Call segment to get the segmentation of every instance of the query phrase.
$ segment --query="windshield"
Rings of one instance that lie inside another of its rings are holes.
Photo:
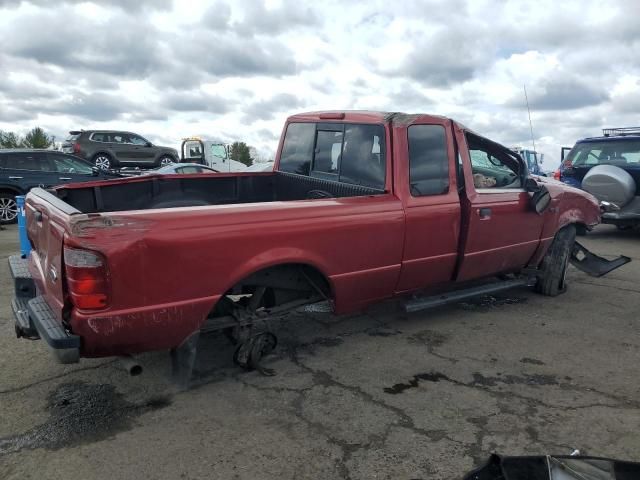
[[[576,144],[566,158],[565,163],[570,164],[575,167],[586,166],[590,166],[605,164],[620,166],[631,165],[640,166],[640,140],[635,140],[631,141],[624,141],[614,142],[610,141],[596,142],[588,142]]]

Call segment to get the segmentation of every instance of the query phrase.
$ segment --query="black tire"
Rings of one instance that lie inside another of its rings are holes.
[[[158,163],[158,167],[161,167],[175,163],[177,163],[175,158],[169,155],[164,155],[159,159]]]
[[[7,192],[0,192],[0,224],[12,224],[17,222],[18,213],[18,209],[15,197],[15,194]]]
[[[113,160],[109,154],[101,152],[96,154],[92,159],[94,166],[102,170],[108,170],[114,168],[114,164]]]
[[[586,236],[588,232],[588,231],[585,225],[576,225],[576,235],[579,236]]]
[[[541,272],[538,276],[538,280],[536,286],[536,291],[544,295],[554,297],[566,291],[566,274],[572,249],[575,241],[576,233],[576,228],[572,224],[559,230],[540,265]]]

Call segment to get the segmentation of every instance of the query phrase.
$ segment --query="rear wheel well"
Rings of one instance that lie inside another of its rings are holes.
[[[9,193],[7,194],[19,195],[23,195],[26,194],[18,189],[16,189],[8,187],[0,187],[0,194]]]
[[[573,224],[575,226],[576,230],[576,234],[580,236],[586,235],[589,230],[588,226],[586,224],[579,222],[577,222]]]
[[[226,292],[216,306],[214,312],[218,310],[217,314],[228,315],[229,301],[247,303],[249,296],[259,291],[262,298],[259,303],[261,307],[270,308],[308,299],[316,302],[320,297],[329,300],[332,296],[332,289],[328,278],[318,269],[307,264],[287,263],[264,268],[249,275],[238,282]],[[241,296],[245,298],[244,302],[237,299]]]

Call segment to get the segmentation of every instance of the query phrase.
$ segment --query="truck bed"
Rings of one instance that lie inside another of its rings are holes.
[[[57,196],[66,203],[83,213],[111,212],[162,208],[300,200],[325,197],[349,197],[382,194],[384,191],[369,187],[335,182],[329,180],[282,172],[267,172],[269,173],[204,175],[148,175],[135,179],[120,180],[63,186],[56,189]]]

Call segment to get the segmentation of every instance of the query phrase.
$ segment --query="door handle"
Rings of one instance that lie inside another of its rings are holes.
[[[60,177],[59,180],[72,180],[72,178],[70,177]]]
[[[21,176],[9,176],[9,179],[13,180],[17,180],[22,179],[24,178]]]
[[[491,217],[491,212],[492,214],[491,208],[485,208],[487,207],[483,208],[479,208],[478,210],[478,213],[481,219],[487,219]]]

